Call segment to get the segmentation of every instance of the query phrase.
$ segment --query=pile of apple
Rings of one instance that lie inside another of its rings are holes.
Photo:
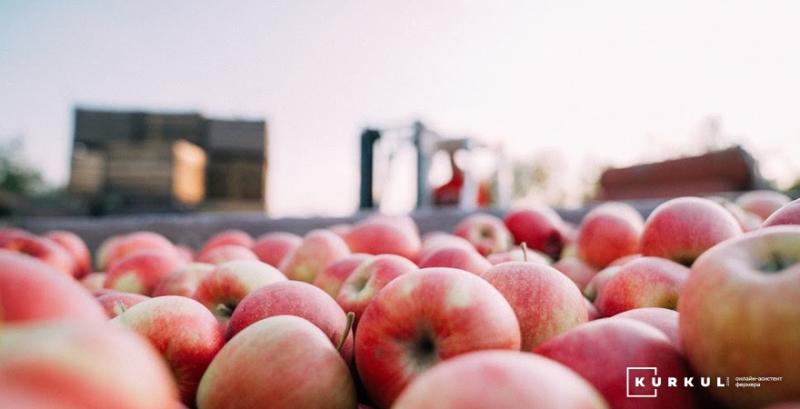
[[[243,231],[227,230],[212,237],[197,252],[150,231],[109,237],[93,257],[80,237],[60,230],[39,235],[13,228],[0,229],[0,408],[50,409],[287,408],[297,409],[648,408],[798,408],[800,399],[800,202],[769,192],[753,192],[731,202],[722,199],[680,198],[664,202],[644,220],[630,205],[609,202],[593,208],[576,227],[564,221],[552,209],[540,207],[511,210],[503,219],[487,214],[468,215],[451,233],[434,232],[421,236],[412,218],[374,215],[354,225],[314,230],[302,236],[273,231],[255,239]],[[783,377],[755,388],[717,387],[660,387],[655,398],[628,398],[627,367],[656,367],[659,376],[676,378],[758,376]]]

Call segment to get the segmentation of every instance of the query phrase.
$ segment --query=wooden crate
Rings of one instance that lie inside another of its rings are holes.
[[[93,195],[101,192],[104,186],[106,178],[106,154],[101,150],[79,148],[73,151],[71,159],[71,168],[70,179],[68,189],[70,193],[81,195]]]

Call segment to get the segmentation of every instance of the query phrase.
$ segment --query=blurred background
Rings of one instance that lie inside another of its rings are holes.
[[[205,1],[69,2],[0,0],[0,214],[12,218],[178,212],[264,212],[271,217],[346,216],[364,208],[399,214],[430,206],[505,207],[534,202],[570,209],[600,200],[658,199],[680,195],[727,195],[754,189],[778,189],[796,198],[800,192],[800,57],[796,44],[800,34],[800,4],[792,1],[739,2],[735,1],[507,1],[503,2],[263,1],[228,3]]]

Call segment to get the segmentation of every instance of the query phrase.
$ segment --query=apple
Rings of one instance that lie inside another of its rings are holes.
[[[607,282],[620,271],[622,266],[610,266],[596,273],[583,290],[583,293],[586,298],[591,301],[595,300]]]
[[[43,236],[58,244],[72,256],[75,261],[75,268],[72,275],[76,278],[80,279],[90,273],[92,265],[90,252],[84,241],[77,235],[69,231],[57,230],[48,232]]]
[[[230,261],[237,260],[258,260],[258,258],[249,248],[240,245],[226,244],[221,244],[198,254],[197,259],[198,262],[210,264],[219,264]]]
[[[500,253],[491,254],[486,257],[490,264],[495,265],[506,262],[513,261],[525,261],[550,265],[551,261],[549,257],[537,251],[530,249],[523,250],[519,248]]]
[[[566,242],[564,234],[564,223],[560,216],[549,207],[540,206],[513,210],[506,214],[504,222],[514,239],[515,244],[519,245],[525,242],[529,248],[540,251],[554,259],[560,258],[562,250]]]
[[[421,248],[421,243],[417,228],[413,221],[396,221],[384,218],[367,219],[353,226],[351,230],[345,234],[344,238],[350,250],[355,253],[380,254],[393,254],[405,257],[409,259],[416,259]]]
[[[787,196],[779,192],[768,190],[757,190],[744,193],[736,199],[736,204],[745,210],[758,216],[762,219],[767,219],[773,213],[780,208],[790,203],[791,199]]]
[[[421,249],[417,258],[412,261],[419,261],[426,257],[430,253],[441,248],[457,247],[469,250],[474,250],[474,246],[470,242],[463,238],[452,234],[439,231],[435,231],[426,234],[423,238]]]
[[[197,395],[197,405],[199,409],[249,409],[267,406],[276,409],[351,409],[357,406],[356,390],[347,365],[327,336],[318,328],[305,319],[292,316],[277,316],[261,320],[247,327],[230,340],[217,355],[202,378]]]
[[[132,409],[170,408],[177,397],[177,390],[166,366],[157,353],[145,340],[130,332],[110,325],[106,322],[66,321],[3,326],[0,347],[0,406],[9,409],[29,409],[38,408],[61,409],[101,409],[105,408]],[[40,406],[28,406],[35,402]]]
[[[419,268],[438,267],[447,267],[459,269],[467,271],[477,275],[481,275],[491,267],[491,263],[482,256],[473,248],[449,247],[441,247],[427,252],[425,257],[420,259],[419,264]]]
[[[597,269],[578,258],[573,256],[569,256],[561,259],[553,265],[554,268],[562,273],[574,283],[581,290],[583,290],[597,273]]]
[[[721,197],[708,197],[722,206],[731,213],[744,232],[751,231],[759,228],[765,219],[755,214],[745,210],[735,203]]]
[[[218,233],[209,238],[205,243],[200,252],[201,253],[206,253],[216,247],[227,245],[234,245],[249,248],[253,245],[254,241],[251,235],[241,230],[229,229]]]
[[[321,272],[316,277],[312,284],[318,287],[327,293],[332,297],[336,297],[341,287],[344,282],[360,264],[373,256],[363,253],[353,253],[332,262]]]
[[[108,318],[113,318],[122,313],[129,308],[143,301],[150,299],[150,297],[140,294],[114,291],[110,291],[105,293],[97,295],[96,298],[97,302],[102,306]]]
[[[639,251],[640,239],[644,224],[642,217],[636,209],[624,203],[616,202],[609,202],[600,205],[591,210],[583,219],[578,230],[576,242],[579,258],[598,268],[605,267],[615,260],[628,255],[635,254]]]
[[[467,240],[473,245],[478,252],[485,256],[495,253],[501,253],[509,250],[513,240],[510,233],[503,223],[501,219],[495,216],[487,214],[474,214],[465,218],[455,226],[454,234]]]
[[[800,198],[779,209],[766,219],[763,225],[765,227],[780,225],[800,225]]]
[[[381,290],[368,305],[359,323],[355,343],[356,365],[366,391],[379,408],[388,408],[407,385],[418,376],[439,362],[467,352],[488,349],[505,349],[518,350],[520,346],[520,329],[512,308],[499,292],[486,281],[465,271],[451,268],[429,268],[401,275]]]
[[[251,260],[236,260],[220,264],[209,274],[204,277],[197,286],[193,298],[205,306],[223,323],[230,318],[240,301],[255,290],[270,284],[286,280],[285,276],[275,268],[263,262]]]
[[[586,307],[588,321],[592,321],[597,319],[602,318],[602,317],[597,309],[591,301],[584,297],[584,303]]]
[[[190,406],[194,403],[197,387],[204,372],[224,343],[224,338],[216,319],[204,306],[192,299],[180,296],[162,296],[143,301],[132,306],[111,321],[130,329],[146,338],[162,355],[168,364],[179,389],[182,401]]]
[[[88,274],[80,279],[80,283],[88,290],[92,291],[102,289],[106,278],[106,274],[102,272],[94,272]]]
[[[608,267],[619,266],[621,266],[631,261],[639,258],[643,256],[642,255],[638,253],[622,257],[610,263]]]
[[[800,226],[777,226],[757,230],[719,244],[702,255],[693,265],[678,306],[680,331],[686,355],[695,371],[702,376],[771,376],[782,377],[781,382],[763,382],[759,388],[717,388],[710,391],[732,408],[754,408],[785,400],[800,399],[800,367],[797,363],[800,343],[800,237]]]
[[[741,234],[741,228],[732,215],[721,206],[711,200],[693,197],[683,197],[664,202],[653,211],[647,219],[641,239],[641,253],[645,256],[653,256],[667,258],[687,266],[691,265],[698,256],[718,243]]]
[[[157,250],[143,250],[129,255],[113,264],[107,273],[104,287],[120,291],[151,295],[160,281],[174,271],[184,266],[185,262],[175,253],[170,253]]]
[[[0,250],[0,324],[4,323],[72,318],[85,321],[106,321],[106,316],[102,309],[87,290],[76,281],[35,258],[7,250]]]
[[[622,312],[613,317],[626,318],[636,320],[652,326],[666,334],[675,347],[680,351],[683,348],[679,332],[679,314],[675,311],[670,309],[655,307],[647,307],[643,308],[632,309]]]
[[[25,232],[9,232],[0,237],[0,249],[10,250],[36,258],[49,265],[55,269],[70,277],[77,271],[77,262],[70,253],[54,241],[48,238],[38,236]]]
[[[521,350],[531,351],[546,340],[588,320],[588,315],[583,295],[573,282],[554,268],[543,264],[519,262],[508,262],[493,266],[481,276],[496,288],[504,297],[512,307],[519,323],[521,338]]]
[[[124,235],[111,237],[102,243],[98,249],[96,261],[100,270],[104,271],[109,269],[117,262],[133,253],[145,250],[153,250],[173,254],[178,253],[174,245],[167,239],[163,236],[157,233],[146,231],[142,231]]]
[[[604,409],[608,406],[598,392],[587,382],[571,370],[558,363],[533,354],[508,351],[479,351],[461,355],[438,365],[421,375],[403,391],[392,408],[401,409],[435,408],[440,409],[530,408],[543,409]]]
[[[352,225],[345,223],[339,223],[327,227],[326,229],[329,230],[338,235],[344,239],[347,233],[349,233],[352,229]]]
[[[194,262],[195,258],[195,252],[190,246],[181,244],[174,246],[180,258],[184,260],[185,262],[190,263]]]
[[[306,234],[301,245],[285,257],[279,269],[290,279],[308,282],[313,282],[317,275],[324,270],[328,264],[351,253],[345,241],[337,235],[327,230],[317,229]]]
[[[625,318],[607,318],[589,322],[578,326],[551,339],[538,347],[535,352],[565,365],[579,374],[596,388],[603,396],[611,408],[618,409],[638,408],[669,409],[679,408],[688,409],[697,407],[693,388],[667,387],[667,377],[675,377],[681,384],[690,373],[682,356],[664,333],[649,325]],[[630,367],[654,367],[662,381],[661,387],[654,391],[652,385],[652,372],[636,372],[627,380]],[[635,376],[645,376],[645,387],[636,386]],[[627,396],[629,392],[638,395],[658,395],[650,398],[632,398]]]
[[[281,315],[293,315],[307,320],[321,329],[336,347],[341,342],[345,331],[349,331],[346,313],[333,299],[320,289],[308,283],[287,280],[262,287],[244,298],[237,307],[232,316],[227,329],[226,337],[230,339],[252,324],[266,318]],[[340,351],[346,362],[351,362],[353,351],[353,334],[350,331]]]
[[[216,268],[214,265],[205,263],[189,263],[173,271],[161,279],[155,288],[152,294],[154,296],[173,295],[177,295],[189,297],[193,296],[200,282]]]
[[[359,265],[344,282],[336,298],[336,302],[341,306],[344,311],[353,312],[355,317],[356,326],[366,307],[379,291],[400,275],[418,270],[417,265],[404,257],[388,254],[375,256]]]
[[[631,309],[649,307],[676,309],[681,292],[689,275],[690,270],[682,265],[669,260],[656,257],[641,257],[620,267],[619,272],[607,280],[599,291],[595,303],[598,310],[603,316],[611,316]]]
[[[286,256],[295,249],[302,243],[302,238],[294,234],[283,232],[274,232],[262,235],[251,245],[251,250],[260,260],[277,268]]]

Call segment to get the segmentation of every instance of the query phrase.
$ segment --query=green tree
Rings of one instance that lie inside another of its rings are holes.
[[[22,142],[22,138],[15,138],[10,141],[0,145],[0,191],[15,194],[27,196],[39,193],[43,190],[44,186],[43,180],[39,171],[31,167],[21,160]]]

